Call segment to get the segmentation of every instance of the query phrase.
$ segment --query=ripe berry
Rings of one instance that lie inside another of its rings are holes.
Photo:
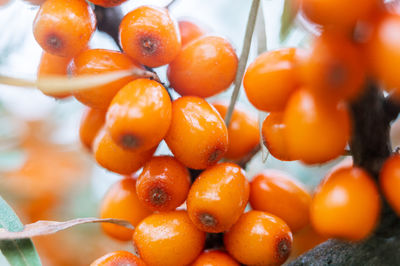
[[[293,240],[292,249],[289,260],[294,259],[318,245],[328,240],[328,238],[320,235],[313,229],[311,225],[309,225],[297,232],[293,234]]]
[[[180,206],[186,199],[190,185],[190,174],[186,167],[183,165],[173,157],[169,156],[159,156],[153,158],[145,164],[143,170],[138,179],[136,187],[137,193],[139,198],[145,206],[154,211],[166,211],[173,210]]]
[[[133,62],[128,56],[120,52],[101,49],[90,49],[82,52],[74,58],[71,70],[75,76],[84,75],[90,75],[101,74],[115,71],[130,70],[135,68],[142,69],[142,67]],[[101,86],[91,87],[93,88],[77,91],[74,94],[76,99],[89,107],[101,109],[107,109],[112,99],[120,89],[128,83],[137,77],[129,76]]]
[[[341,168],[334,172],[323,180],[314,195],[311,206],[311,221],[315,230],[322,235],[330,237],[340,238],[353,241],[358,241],[367,237],[375,227],[377,223],[380,211],[380,199],[378,189],[376,185],[368,173],[360,168],[354,167]]]
[[[98,164],[110,171],[123,175],[130,175],[138,170],[151,158],[157,147],[151,148],[150,150],[140,151],[132,151],[123,149],[114,142],[107,131],[103,127],[99,132],[95,139],[93,143],[93,150],[94,156]]]
[[[240,108],[236,105],[232,115],[231,121],[228,128],[228,135],[229,143],[228,150],[224,157],[233,160],[238,160],[244,157],[250,153],[258,146],[260,139],[258,122],[257,118],[253,116],[248,112],[244,109]],[[213,105],[224,119],[228,108],[227,104],[223,103],[213,103]]]
[[[165,266],[188,265],[196,259],[203,249],[205,241],[205,233],[200,231],[193,225],[185,211],[171,211],[173,212],[156,213],[144,219],[136,228],[133,235],[133,240],[140,256],[148,266],[156,265]]]
[[[41,6],[34,21],[33,28],[33,33],[36,40],[43,49],[47,52],[58,56],[73,57],[86,47],[96,26],[96,21],[94,13],[88,3],[84,0],[71,0],[67,1],[63,0],[46,0]]]
[[[284,108],[290,96],[300,84],[297,75],[297,69],[296,56],[297,50],[294,48],[284,48],[278,50],[266,52],[259,56],[247,69],[243,79],[243,85],[248,99],[257,109],[270,112],[283,111]]]
[[[179,30],[176,22],[170,15],[167,9],[147,6],[141,6],[126,14],[120,25],[120,40],[123,50],[136,61],[144,65],[151,67],[158,67],[169,63],[176,57],[180,50],[181,44]]]
[[[180,29],[181,41],[182,47],[188,43],[204,35],[205,35],[206,31],[198,25],[192,21],[184,19],[178,21],[179,31]]]
[[[288,257],[291,251],[292,239],[292,234],[289,228],[284,221],[277,217],[261,211],[249,211],[241,216],[237,223],[225,234],[224,239],[225,247],[230,254],[241,263],[248,265],[281,265]]]
[[[305,163],[310,164],[323,163],[333,159],[343,154],[350,136],[350,119],[348,111],[344,105],[322,101],[314,95],[308,90],[303,88],[295,92],[292,96],[286,107],[283,121],[286,126],[285,136],[290,158],[294,158],[299,159]]]
[[[226,152],[228,148],[228,132],[223,120],[219,114],[209,103],[202,99],[197,97],[190,97],[186,96],[175,100],[172,104],[172,119],[170,127],[165,139],[168,146],[176,158],[186,166],[195,169],[204,169],[218,162]]]
[[[386,199],[398,215],[400,215],[400,198],[398,193],[400,186],[400,155],[394,155],[386,160],[381,171],[380,178],[380,183],[381,189]]]
[[[91,150],[92,148],[92,144],[100,129],[104,126],[105,120],[106,111],[104,110],[98,109],[86,108],[83,114],[80,125],[79,134],[81,142],[87,149]]]
[[[192,185],[187,198],[187,208],[189,216],[195,225],[202,231],[215,233],[227,231],[239,218],[246,206],[249,198],[249,183],[246,178],[242,169],[234,163],[220,163],[203,171]]]
[[[222,37],[210,36],[204,36],[193,41],[184,46],[174,61],[169,64],[167,72],[168,79],[172,87],[182,96],[196,96],[204,98],[212,96],[226,90],[232,83],[235,77],[238,65],[238,59],[233,48],[229,42]]]
[[[197,258],[195,262],[193,262],[192,266],[239,266],[239,263],[234,260],[230,255],[222,251],[218,250],[209,250],[205,251]]]
[[[93,4],[105,7],[113,7],[118,6],[128,0],[90,0]]]
[[[277,216],[285,221],[288,225],[293,233],[297,232],[309,223],[309,210],[311,202],[311,196],[300,184],[284,173],[276,170],[266,170],[252,178],[250,186],[250,191],[251,191],[249,200],[252,208],[256,210],[264,211]]]
[[[113,99],[107,112],[106,121],[106,126],[109,131],[112,138],[117,144],[125,149],[134,150],[147,150],[157,145],[163,139],[167,132],[171,122],[171,101],[167,91],[161,84],[155,81],[146,79],[138,79],[129,83],[119,91]]]
[[[90,266],[124,266],[122,265],[129,266],[146,266],[146,264],[141,259],[129,252],[125,251],[114,251],[116,252],[111,252],[99,258],[90,264]]]
[[[146,217],[151,214],[151,211],[144,206],[140,201],[136,193],[136,180],[132,178],[125,178],[114,184],[108,191],[104,197],[101,204],[100,217],[105,218],[123,219],[129,222],[134,226],[135,226]],[[109,223],[102,223],[101,226],[105,233],[114,238],[125,241],[132,239],[133,230],[117,225]]]

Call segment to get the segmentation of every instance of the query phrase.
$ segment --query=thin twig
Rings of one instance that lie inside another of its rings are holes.
[[[260,0],[253,0],[249,14],[243,45],[235,80],[235,84],[228,109],[225,118],[225,122],[227,126],[229,126],[234,108],[240,91],[242,80],[243,75],[246,67],[250,49],[256,20],[257,14],[260,4]]]
[[[256,24],[257,42],[257,54],[259,55],[267,51],[267,42],[266,25],[263,10],[263,6],[261,2],[260,5],[260,6],[258,11]]]
[[[166,9],[170,9],[172,5],[176,3],[178,1],[176,0],[171,0],[165,7]]]

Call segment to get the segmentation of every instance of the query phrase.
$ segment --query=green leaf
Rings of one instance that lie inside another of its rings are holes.
[[[41,262],[34,246],[30,239],[22,239],[18,240],[8,240],[0,241],[0,249],[8,261],[12,266],[40,266]],[[4,200],[0,195],[0,227],[15,232],[20,231],[24,229],[23,225],[17,216],[8,204]]]
[[[281,18],[281,25],[279,37],[280,37],[280,42],[282,43],[286,40],[290,33],[293,25],[294,20],[297,14],[297,10],[294,9],[292,3],[293,0],[285,0],[284,3],[283,12]]]

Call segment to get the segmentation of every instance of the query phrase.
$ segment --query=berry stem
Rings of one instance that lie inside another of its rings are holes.
[[[165,7],[166,9],[170,9],[177,1],[178,0],[171,0]]]

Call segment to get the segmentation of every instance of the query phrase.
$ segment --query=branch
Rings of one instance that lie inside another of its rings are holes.
[[[109,35],[113,39],[120,49],[121,49],[121,47],[119,41],[119,26],[122,20],[123,16],[121,9],[118,7],[107,8],[99,6],[95,6],[95,13],[97,21],[97,26],[98,30],[104,32]]]

